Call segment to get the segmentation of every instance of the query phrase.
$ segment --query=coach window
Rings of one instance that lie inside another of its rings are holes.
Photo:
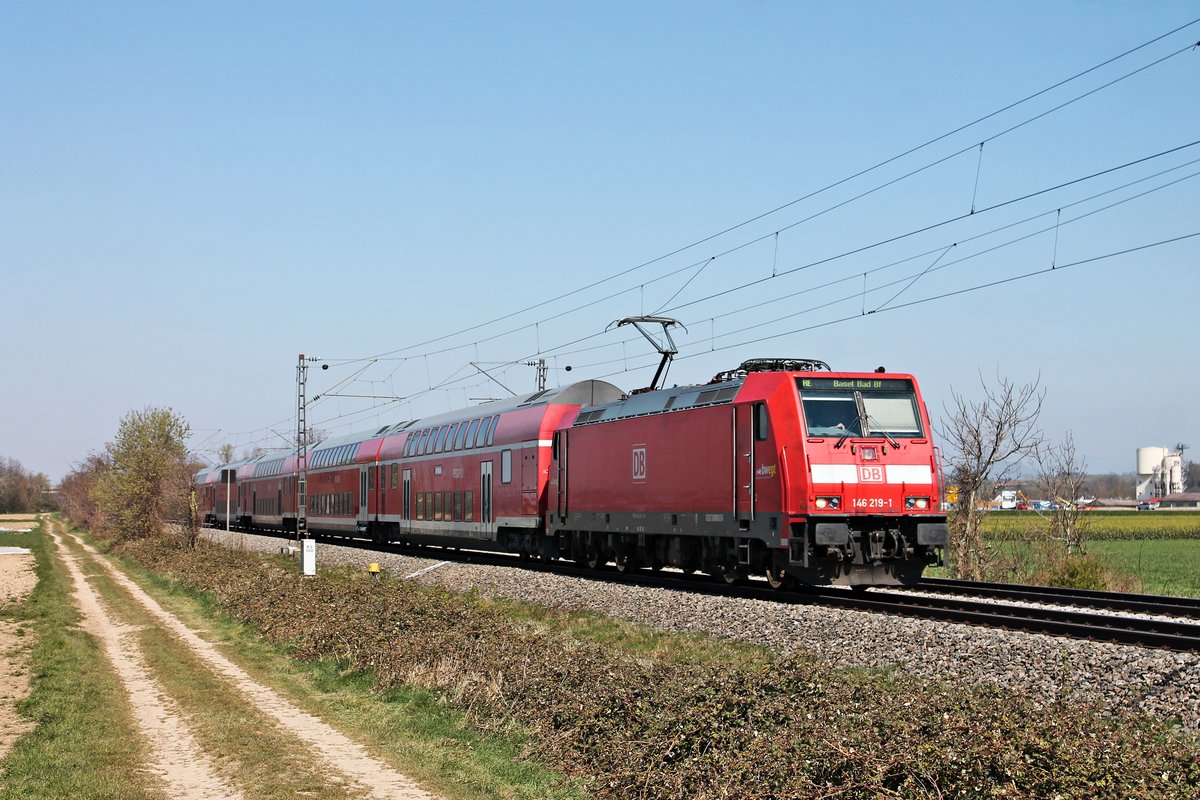
[[[424,493],[416,493],[416,520],[424,520],[425,505],[424,500]]]
[[[466,433],[468,427],[468,423],[464,422],[459,424],[458,432],[454,442],[454,450],[462,450]]]
[[[494,436],[498,423],[498,415],[492,417],[489,425],[486,442],[487,446],[492,446]]]
[[[480,420],[476,419],[471,421],[466,436],[465,446],[469,448],[473,446],[477,430]]]
[[[475,441],[475,447],[481,447],[485,445],[486,439],[486,433],[490,422],[490,418],[484,418],[479,421],[480,423]]]
[[[501,483],[506,484],[511,483],[511,470],[512,450],[506,449],[501,452]]]
[[[465,507],[464,511],[465,513],[464,517],[466,521],[473,521],[473,492],[468,490],[465,494]]]
[[[454,442],[457,437],[458,428],[460,424],[456,423],[450,426],[446,439],[444,448],[448,453],[454,449]]]
[[[443,520],[442,492],[436,492],[433,494],[434,502],[434,520]]]
[[[454,510],[453,519],[459,521],[463,520],[463,492],[454,492]]]
[[[428,439],[430,431],[427,429],[420,434],[420,440],[415,450],[414,455],[422,454]]]
[[[754,410],[754,427],[755,439],[758,441],[766,441],[769,433],[769,423],[766,403],[755,403]]]
[[[442,452],[449,428],[449,425],[440,427],[438,432],[435,452],[439,453]]]

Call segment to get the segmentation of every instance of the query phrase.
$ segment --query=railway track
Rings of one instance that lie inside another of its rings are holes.
[[[516,556],[486,552],[424,547],[379,546],[362,540],[318,537],[320,541],[354,548],[407,554],[453,562],[508,566],[575,576],[585,576],[617,583],[779,603],[817,605],[1097,641],[1181,651],[1200,652],[1200,601],[1112,593],[928,579],[915,587],[895,590],[877,588],[860,594],[844,588],[812,586],[786,590],[774,590],[758,579],[725,585],[704,575],[686,575],[672,571],[652,572],[644,570],[622,573],[611,567],[590,571],[567,562],[519,561]],[[1196,623],[1126,616],[1132,612],[1197,618]],[[1005,600],[1071,606],[1066,608],[1010,604]],[[975,600],[953,595],[990,596],[994,601]],[[1080,606],[1090,606],[1092,610],[1076,610]]]
[[[820,605],[933,620],[1172,650],[1200,652],[1200,623],[1134,617],[1121,614],[1021,605],[930,595],[918,592],[876,589],[866,593],[855,593],[839,587],[808,587],[785,591],[773,590],[758,581],[719,587],[708,581],[696,581],[694,576],[666,577],[660,574],[648,582],[641,576],[631,576],[630,580],[649,585],[681,588],[686,590],[776,602]]]
[[[920,593],[883,591],[873,592],[868,596],[838,597],[826,589],[816,589],[823,602],[843,607],[1007,629],[1148,647],[1185,651],[1200,651],[1200,624],[1196,623],[1128,616],[1121,614],[1021,605],[933,596]]]
[[[926,578],[912,589],[923,592],[996,598],[1007,600],[1073,606],[1104,610],[1195,619],[1200,620],[1200,599],[1066,588]]]

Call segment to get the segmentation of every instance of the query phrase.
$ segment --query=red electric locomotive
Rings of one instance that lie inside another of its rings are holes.
[[[926,564],[937,562],[947,541],[946,517],[940,512],[938,472],[928,416],[912,375],[891,373],[834,373],[823,362],[778,359],[751,361],[705,385],[651,391],[582,411],[571,424],[556,433],[549,482],[546,532],[558,551],[589,564],[613,560],[619,569],[670,566],[708,572],[732,581],[749,574],[764,574],[774,586],[788,581],[859,586],[916,582]]]
[[[834,373],[820,361],[757,360],[718,376],[708,384],[626,394],[604,381],[588,381],[323,442],[309,452],[307,525],[311,533],[514,552],[529,557],[572,559],[592,567],[612,562],[621,570],[669,566],[712,574],[728,581],[759,573],[777,586],[790,581],[858,586],[915,583],[926,564],[938,562],[948,536],[940,509],[938,471],[928,416],[912,375],[891,373]],[[296,531],[295,453],[225,466],[236,475],[229,516],[242,529]],[[219,467],[196,476],[202,507],[210,524],[225,524],[225,488]]]

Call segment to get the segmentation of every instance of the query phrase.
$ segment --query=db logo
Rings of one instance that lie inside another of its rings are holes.
[[[634,481],[642,481],[646,480],[647,472],[647,455],[645,446],[635,446],[632,451],[632,477]]]
[[[884,482],[884,471],[882,466],[858,466],[859,480],[862,482]]]

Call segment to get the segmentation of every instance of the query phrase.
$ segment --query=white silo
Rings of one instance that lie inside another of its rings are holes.
[[[1174,494],[1183,492],[1184,488],[1183,483],[1183,461],[1181,453],[1170,453],[1163,461],[1164,473],[1164,478],[1167,485],[1166,494]]]

